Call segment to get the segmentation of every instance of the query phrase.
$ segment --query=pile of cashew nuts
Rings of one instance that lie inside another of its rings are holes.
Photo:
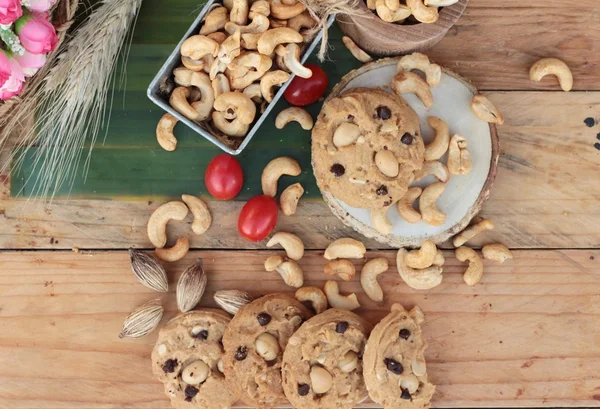
[[[257,115],[257,111],[264,112],[266,105],[274,100],[275,87],[283,85],[293,74],[305,78],[313,76],[311,70],[303,66],[300,61],[303,46],[312,40],[317,23],[310,15],[302,2],[295,0],[225,0],[222,5],[218,3],[208,12],[198,33],[185,40],[181,47],[181,66],[174,69],[173,75],[176,88],[171,92],[169,103],[178,112],[190,120],[205,123],[208,129],[232,137],[240,138],[245,136]],[[161,120],[157,129],[157,139],[165,150],[175,150],[176,140],[172,133],[177,119],[167,114]]]
[[[445,7],[450,6],[458,2],[458,0],[406,0],[404,4],[397,0],[366,0],[367,7],[371,10],[375,12],[378,17],[385,22],[398,24],[402,24],[409,21],[428,24],[432,24],[437,22],[439,18],[439,7]]]

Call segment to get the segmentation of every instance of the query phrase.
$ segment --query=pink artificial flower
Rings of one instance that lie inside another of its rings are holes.
[[[14,59],[18,62],[22,69],[25,76],[28,77],[35,75],[40,68],[43,67],[46,61],[46,54],[33,54],[27,51],[26,50],[22,56],[14,55]]]
[[[30,11],[39,13],[48,11],[51,8],[56,4],[57,0],[28,0],[27,2],[27,6],[26,6]]]
[[[12,97],[20,94],[23,86],[24,80],[24,75],[22,70],[20,66],[15,59],[9,58],[10,74],[9,78],[0,87],[0,100],[7,100]],[[2,71],[1,67],[0,71]]]
[[[20,18],[15,24],[16,31],[23,47],[32,54],[44,54],[50,52],[56,48],[58,40],[54,26],[45,19],[43,15],[37,14],[39,15],[27,15]]]
[[[0,24],[5,25],[10,25],[23,15],[21,4],[19,0],[0,0]]]
[[[7,55],[0,49],[0,88],[4,86],[4,85],[9,79],[11,75],[11,68],[10,61]]]

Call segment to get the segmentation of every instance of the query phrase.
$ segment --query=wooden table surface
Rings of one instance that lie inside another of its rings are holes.
[[[493,219],[497,228],[468,243],[475,245],[500,241],[515,250],[515,259],[502,265],[487,264],[482,283],[470,289],[460,281],[463,267],[447,252],[449,262],[442,285],[428,292],[410,290],[395,272],[394,251],[367,239],[368,257],[380,255],[390,259],[391,271],[383,277],[387,304],[375,305],[365,297],[356,281],[342,285],[342,291],[356,291],[363,305],[362,314],[374,320],[382,317],[392,302],[421,306],[428,318],[424,329],[430,346],[427,353],[430,376],[439,387],[433,403],[436,407],[600,406],[600,124],[600,3],[596,0],[471,0],[463,18],[428,55],[469,79],[502,110],[507,122],[498,128],[501,146],[498,177],[481,215]],[[135,341],[116,338],[123,320],[133,307],[154,296],[130,274],[125,248],[151,248],[144,229],[150,213],[168,196],[159,192],[137,200],[57,199],[50,208],[10,195],[10,176],[0,176],[0,408],[168,408],[168,403],[151,374],[149,356],[156,334]],[[237,214],[244,202],[209,202],[214,222],[207,235],[190,237],[194,250],[184,260],[168,267],[171,284],[194,257],[204,257],[211,278],[203,304],[209,305],[215,288],[252,288],[259,276],[263,286],[252,293],[286,290],[277,277],[263,272],[261,265],[267,253],[264,243],[249,243],[237,235]],[[301,262],[310,283],[322,286],[322,250],[335,238],[358,235],[341,224],[320,199],[304,200],[295,216],[281,217],[277,229],[295,232],[310,250]],[[528,81],[528,68],[537,58],[555,56],[570,64],[575,78],[574,91],[564,94],[551,78],[539,84]],[[169,236],[174,238],[188,231],[191,220],[169,227]],[[163,295],[168,318],[176,313],[173,293]],[[583,121],[592,117],[597,123],[589,128]],[[7,155],[0,151],[0,168]]]

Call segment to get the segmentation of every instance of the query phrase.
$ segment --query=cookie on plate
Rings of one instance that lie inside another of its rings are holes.
[[[354,88],[346,91],[342,94],[325,102],[312,131],[312,159],[315,176],[320,189],[353,207],[374,209],[391,205],[404,196],[417,171],[423,168],[424,145],[421,133],[419,118],[413,109],[399,96],[380,89],[362,88]]]
[[[171,320],[161,329],[151,356],[152,360],[153,373],[164,385],[165,393],[171,400],[172,406],[179,409],[221,409],[230,408],[232,404],[238,400],[236,396],[228,386],[222,371],[222,363],[221,359],[223,354],[222,339],[226,327],[230,321],[229,315],[218,310],[204,309],[181,314]]]
[[[423,338],[420,326],[424,318],[422,311],[417,306],[408,312],[399,304],[394,304],[390,312],[372,331],[365,349],[363,363],[363,372],[366,385],[371,399],[380,404],[386,409],[412,409],[429,408],[431,399],[436,387],[428,381],[425,361],[423,355],[427,345]]]
[[[313,315],[307,308],[293,297],[283,294],[271,294],[255,300],[241,308],[235,315],[224,334],[223,341],[225,352],[223,357],[224,371],[229,385],[246,404],[261,408],[270,408],[287,402],[283,391],[281,377],[281,364],[283,352],[290,338],[303,322]]]
[[[299,409],[351,409],[368,396],[362,373],[362,356],[371,325],[352,312],[340,309],[330,309],[306,321],[290,339],[283,356],[283,367],[282,367],[284,391],[292,406]]]

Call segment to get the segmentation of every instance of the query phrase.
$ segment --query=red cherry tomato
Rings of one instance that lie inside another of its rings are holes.
[[[277,222],[278,216],[278,207],[277,203],[272,197],[265,195],[258,195],[248,201],[242,209],[238,221],[238,230],[243,237],[254,242],[260,241],[267,237],[274,228]]]
[[[205,185],[210,194],[217,199],[224,200],[229,200],[234,198],[241,191],[244,182],[243,171],[237,159],[228,154],[219,154],[210,161],[205,174]]]
[[[284,92],[285,99],[291,104],[297,106],[305,106],[313,103],[320,99],[326,92],[328,85],[328,78],[326,73],[318,65],[312,64],[307,64],[306,67],[312,70],[312,76],[306,79],[296,76]]]

